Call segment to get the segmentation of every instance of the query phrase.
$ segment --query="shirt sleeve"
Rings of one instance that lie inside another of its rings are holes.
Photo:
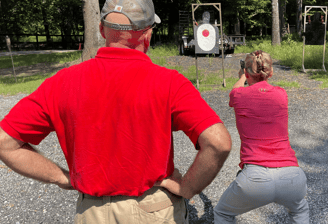
[[[28,96],[19,101],[4,118],[0,123],[0,127],[10,136],[21,141],[37,145],[54,129],[48,114],[45,93],[44,89],[47,79],[38,89]]]
[[[198,90],[193,86],[191,82],[182,75],[177,73],[175,77],[171,87],[172,91],[171,108],[172,116],[172,129],[175,131],[182,130],[190,139],[197,150],[197,143],[199,135],[206,129],[211,126],[217,123],[223,123],[219,117],[216,113],[206,102],[201,96]]]
[[[232,89],[232,90],[229,95],[230,101],[229,102],[229,106],[232,107],[233,107],[234,102],[234,98],[235,90],[237,89]]]
[[[239,94],[240,97],[240,94],[241,90],[245,89],[243,87],[239,87],[239,88],[232,89],[229,95],[230,99],[229,104],[230,107],[235,107],[236,101],[236,99]]]

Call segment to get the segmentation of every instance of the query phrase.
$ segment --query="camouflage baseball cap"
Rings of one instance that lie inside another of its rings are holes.
[[[269,77],[270,74],[272,69],[272,60],[270,54],[266,53],[261,50],[257,50],[246,56],[245,63],[245,68],[247,73],[254,77],[255,76],[263,77],[264,79],[268,77]]]
[[[159,17],[155,14],[154,7],[152,0],[106,0],[101,12],[101,20],[104,25],[113,29],[120,30],[132,30],[136,31],[138,30],[142,30],[156,23],[160,23],[161,21]],[[130,20],[132,25],[122,24],[111,23],[105,20],[105,18],[108,14],[113,12],[116,12],[124,14]]]

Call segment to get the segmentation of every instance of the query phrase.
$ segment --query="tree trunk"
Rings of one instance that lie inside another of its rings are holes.
[[[66,39],[65,41],[65,36],[63,28],[63,23],[61,23],[61,36],[62,44],[62,48],[65,49],[67,48]]]
[[[279,9],[280,25],[280,39],[281,41],[283,36],[284,37],[287,32],[285,22],[286,6],[286,0],[278,0],[280,1],[279,4]]]
[[[1,0],[0,1],[0,11],[1,15],[0,16],[1,21],[3,21],[3,15],[2,17],[3,13],[3,7],[1,3]],[[2,33],[3,29],[1,25],[3,24],[0,24],[0,35]]]
[[[49,26],[47,22],[47,14],[45,8],[44,4],[43,6],[44,2],[41,7],[43,20],[43,24],[45,29],[46,37],[47,44],[48,44],[52,41],[51,40],[49,29]]]
[[[71,21],[67,20],[66,21],[65,28],[64,33],[65,31],[65,39],[66,45],[66,49],[71,49],[72,43],[72,39],[71,35],[72,35],[71,31],[72,31]]]
[[[302,26],[302,0],[297,0],[297,10],[296,17],[297,15],[296,22],[296,30],[299,36],[301,37],[302,29],[303,31]]]
[[[83,14],[85,31],[84,34],[84,47],[82,55],[82,60],[85,61],[95,57],[96,54],[98,49],[105,46],[105,40],[101,35],[99,30],[100,14],[99,4],[98,0],[83,0]]]
[[[5,12],[9,11],[9,6],[8,8],[9,3],[6,1],[2,1],[0,0],[0,18],[2,22],[2,26],[0,26],[0,33],[6,34],[8,31],[7,27],[8,19],[7,17],[6,19],[6,14]]]
[[[237,13],[237,22],[234,26],[234,33],[239,35],[240,33],[240,24],[239,13]]]
[[[280,45],[280,37],[279,20],[279,7],[278,0],[272,0],[272,45]]]
[[[171,42],[173,41],[178,42],[178,36],[175,36],[174,34],[176,30],[177,21],[179,21],[179,12],[177,8],[177,1],[174,1],[168,0],[167,4],[169,5],[167,7],[170,9],[168,13],[168,33],[167,40],[165,41]]]
[[[247,33],[247,29],[246,22],[244,22],[244,33],[246,39]]]

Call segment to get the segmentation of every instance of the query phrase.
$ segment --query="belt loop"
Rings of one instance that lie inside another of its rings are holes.
[[[82,194],[82,200],[85,198],[84,193],[80,193]]]

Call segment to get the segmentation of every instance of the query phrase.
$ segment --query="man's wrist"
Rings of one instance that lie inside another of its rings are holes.
[[[181,186],[181,189],[180,190],[181,194],[180,195],[185,198],[188,199],[190,199],[195,195],[197,194],[195,192],[194,194],[188,185],[185,187],[182,185]]]
[[[69,184],[70,180],[69,173],[68,171],[62,168],[61,169],[61,170],[63,173],[59,175],[57,181],[55,181],[55,184],[60,185],[64,185]]]

